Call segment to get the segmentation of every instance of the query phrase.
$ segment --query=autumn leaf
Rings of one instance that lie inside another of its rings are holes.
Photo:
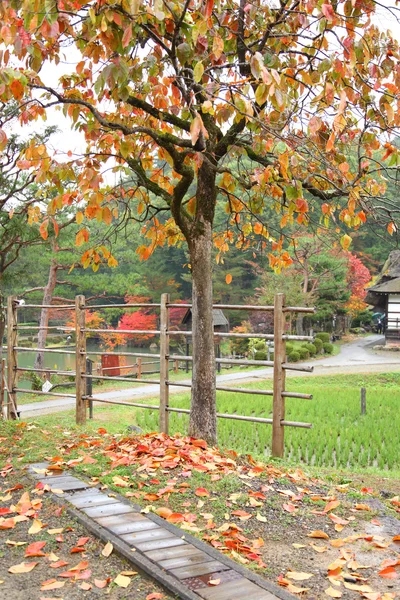
[[[104,580],[94,579],[94,584],[97,588],[101,589],[106,587],[109,583],[111,580],[111,578],[109,578]]]
[[[120,574],[114,579],[114,583],[120,587],[125,588],[127,588],[130,583],[131,583],[131,579],[121,574]]]
[[[327,513],[336,508],[340,505],[340,501],[336,500],[335,500],[328,502],[325,506],[323,510],[324,513]]]
[[[101,553],[102,555],[102,556],[106,557],[106,558],[110,556],[113,551],[113,545],[112,543],[108,541],[106,545],[104,547]]]
[[[195,495],[201,497],[209,497],[210,495],[210,493],[204,488],[197,488],[195,491]]]
[[[45,591],[63,588],[65,584],[65,581],[58,581],[55,579],[51,579],[46,581],[41,584],[41,591]]]
[[[314,575],[310,573],[302,572],[288,571],[286,575],[289,579],[292,579],[296,581],[301,581],[309,579],[314,576]]]
[[[29,534],[33,535],[41,531],[43,527],[43,525],[41,521],[37,519],[36,518],[33,522],[31,527],[29,528],[28,533]]]
[[[228,273],[225,278],[226,284],[228,284],[229,285],[232,281],[232,275]]]
[[[40,541],[31,544],[26,548],[25,553],[25,557],[34,557],[45,556],[45,554],[41,551],[47,543],[44,541]]]
[[[219,579],[211,579],[208,581],[208,585],[214,586],[218,586],[221,582],[221,579],[217,578]]]
[[[329,535],[326,533],[320,530],[315,530],[308,534],[307,533],[307,537],[313,538],[324,539],[329,539]]]
[[[152,593],[151,593],[146,596],[146,600],[161,600],[165,597],[164,596],[162,593],[154,592]]]
[[[16,574],[27,573],[33,570],[36,565],[40,563],[36,562],[27,563],[23,562],[21,563],[13,566],[8,569],[9,573]]]
[[[331,586],[325,590],[325,594],[333,598],[341,598],[342,596],[342,592],[341,592],[337,589],[336,589]]]
[[[399,576],[396,570],[393,566],[389,566],[385,568],[378,572],[378,575],[383,578],[390,579],[395,579]]]

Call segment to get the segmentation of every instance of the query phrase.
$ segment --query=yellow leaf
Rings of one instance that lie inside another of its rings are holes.
[[[84,214],[80,211],[79,210],[76,214],[76,220],[77,224],[81,224],[84,219]]]
[[[261,513],[257,513],[256,515],[256,519],[259,521],[264,523],[267,522],[268,519],[265,517],[261,515],[259,514]]]
[[[201,80],[204,72],[204,66],[202,62],[200,61],[195,65],[193,73],[194,79],[198,84]]]
[[[221,579],[217,578],[219,579],[210,579],[208,582],[208,584],[214,586],[218,586],[220,584],[221,580]]]
[[[331,586],[325,590],[325,594],[333,598],[340,598],[342,597],[342,593],[338,590],[335,589]]]
[[[28,531],[29,534],[33,535],[39,532],[43,527],[43,525],[41,521],[37,519],[35,519],[32,525]]]
[[[11,573],[16,574],[27,573],[33,570],[33,569],[38,563],[39,562],[34,562],[28,563],[22,562],[22,563],[12,566],[7,570]]]
[[[101,553],[102,555],[102,556],[106,557],[106,558],[110,556],[113,551],[113,545],[112,543],[108,541],[106,545],[104,547]]]
[[[351,242],[352,241],[350,236],[346,234],[344,235],[343,235],[340,241],[342,247],[346,252],[350,246]]]
[[[301,581],[309,579],[314,576],[313,574],[302,572],[289,571],[286,575],[289,579],[292,579],[296,581]]]
[[[120,574],[114,579],[114,583],[120,587],[127,588],[131,581],[131,579],[121,574]]]

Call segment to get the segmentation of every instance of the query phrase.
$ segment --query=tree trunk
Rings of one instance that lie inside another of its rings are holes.
[[[39,329],[37,346],[39,350],[36,355],[34,365],[34,369],[44,369],[44,352],[39,351],[45,348],[47,336],[47,329],[49,318],[49,309],[42,307],[41,312],[40,321],[39,325],[44,329]],[[50,266],[48,281],[44,289],[43,300],[43,305],[49,305],[51,304],[56,284],[58,266],[56,261],[53,260]]]
[[[211,223],[203,221],[202,225],[203,233],[191,241],[190,248],[190,253],[192,276],[192,340],[193,366],[191,407],[189,429],[189,435],[204,439],[211,444],[216,444],[217,439],[216,424],[216,382],[215,353],[213,329],[213,322],[212,257],[212,227]]]
[[[2,353],[3,339],[5,331],[6,323],[6,308],[4,304],[4,298],[0,293],[0,362],[2,358]]]
[[[302,336],[303,334],[304,336],[304,329],[303,325],[304,319],[304,314],[302,313],[298,313],[296,319],[296,335]]]

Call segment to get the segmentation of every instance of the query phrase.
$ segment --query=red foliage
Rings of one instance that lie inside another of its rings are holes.
[[[122,330],[130,330],[134,331],[141,330],[155,330],[157,325],[157,314],[150,314],[144,309],[140,309],[132,313],[125,313],[120,320],[118,328]],[[127,334],[127,338],[133,340],[140,342],[146,341],[155,338],[153,334],[133,334]]]
[[[369,270],[362,262],[358,257],[351,253],[348,253],[349,269],[347,279],[348,283],[350,287],[352,296],[354,296],[362,300],[364,299],[367,293],[364,287],[371,281],[371,275]]]

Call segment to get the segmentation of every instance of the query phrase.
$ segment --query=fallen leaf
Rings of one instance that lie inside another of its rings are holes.
[[[352,590],[360,592],[373,592],[373,591],[369,585],[362,585],[349,583],[345,581],[344,580],[343,584],[345,588]]]
[[[131,581],[131,579],[121,574],[120,574],[114,579],[114,583],[120,587],[127,588]]]
[[[31,527],[29,528],[28,533],[29,534],[33,535],[41,531],[43,527],[43,525],[41,521],[37,519],[36,518],[33,522]]]
[[[102,555],[102,556],[106,557],[106,558],[110,556],[113,551],[113,547],[112,543],[108,541],[106,545],[104,547],[101,553]]]
[[[160,600],[164,598],[164,595],[161,593],[154,592],[146,596],[146,600]]]
[[[314,576],[313,574],[302,572],[288,571],[286,575],[289,579],[292,579],[296,581],[301,581],[309,579]]]
[[[282,507],[286,512],[293,513],[298,511],[298,509],[294,504],[290,503],[286,503],[285,505],[284,503]]]
[[[219,579],[210,579],[208,582],[209,585],[213,586],[217,586],[221,583],[221,579],[217,578]]]
[[[314,544],[311,543],[310,545],[313,549],[315,551],[319,553],[323,553],[327,551],[328,550],[328,546],[318,546]]]
[[[341,501],[335,500],[328,502],[325,506],[323,510],[324,513],[328,513],[329,511],[333,510],[339,506]]]
[[[360,503],[355,505],[355,509],[361,511],[371,511],[371,507],[369,505]]]
[[[26,549],[25,552],[25,557],[32,557],[45,556],[45,555],[42,551],[42,550],[46,544],[46,542],[41,541],[30,544]]]
[[[110,578],[109,578],[105,580],[94,579],[94,584],[97,588],[101,589],[106,587],[110,581],[112,579]]]
[[[265,523],[269,520],[267,518],[263,516],[259,513],[256,514],[256,519],[261,522]]]
[[[87,582],[83,582],[79,587],[81,589],[88,591],[92,589],[92,585],[91,584]]]
[[[195,490],[195,495],[199,497],[206,497],[210,496],[210,493],[204,488],[200,487]]]
[[[293,543],[292,546],[297,549],[305,548],[308,547],[304,544]]]
[[[378,575],[383,578],[392,579],[396,579],[398,576],[398,574],[392,565],[387,567],[378,572]]]
[[[341,598],[343,593],[331,586],[325,590],[325,594],[333,598]]]
[[[56,579],[53,579],[46,581],[41,584],[41,591],[45,591],[62,588],[65,584],[65,581],[57,581]]]
[[[51,535],[55,535],[59,534],[63,532],[64,528],[58,528],[56,529],[49,529],[48,528],[47,533]]]
[[[313,538],[324,539],[329,539],[329,535],[326,533],[320,530],[315,530],[308,534],[307,533],[307,537]]]
[[[27,573],[33,570],[34,567],[38,564],[40,564],[38,562],[34,562],[28,563],[23,562],[21,563],[13,566],[8,569],[9,572],[13,574]]]

